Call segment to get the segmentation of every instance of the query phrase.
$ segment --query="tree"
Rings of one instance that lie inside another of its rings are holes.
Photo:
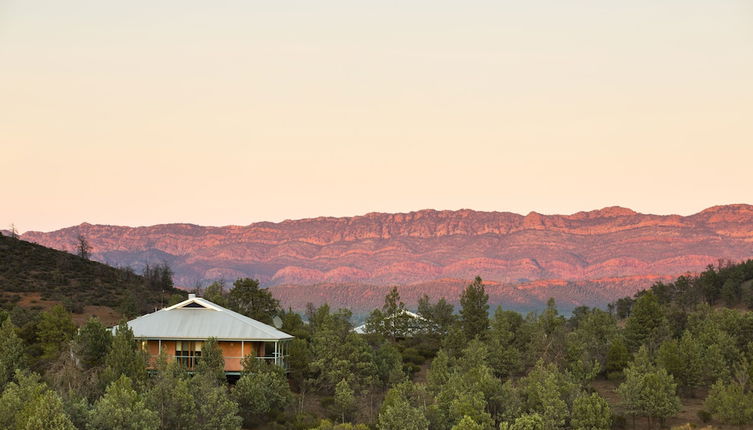
[[[191,388],[186,374],[175,361],[168,363],[166,355],[162,353],[159,358],[157,364],[158,370],[152,386],[147,393],[145,399],[147,407],[157,413],[161,429],[191,430],[196,419],[194,410],[195,406]]]
[[[18,231],[14,223],[11,223],[10,228],[9,226],[10,236],[13,239],[18,239],[19,237]]]
[[[508,380],[501,385],[498,395],[500,399],[503,399],[503,404],[501,401],[501,407],[496,411],[495,416],[496,419],[502,422],[508,422],[510,425],[513,424],[516,418],[521,416],[524,412],[524,400],[519,389],[515,386],[511,380]]]
[[[538,413],[543,420],[545,428],[550,429],[563,428],[569,415],[568,401],[579,389],[578,385],[569,380],[566,375],[560,372],[554,364],[545,364],[540,360],[534,369],[524,378],[520,379],[520,391],[525,410],[530,413]]]
[[[461,308],[460,313],[463,331],[468,340],[478,336],[484,337],[489,327],[489,322],[488,311],[489,307],[488,302],[488,295],[486,294],[482,279],[478,275],[474,281],[465,288],[461,295],[460,300]]]
[[[743,385],[737,382],[725,383],[722,379],[713,384],[705,403],[705,407],[722,422],[733,425],[738,425],[741,429],[746,425],[753,424],[753,392],[745,391]]]
[[[11,381],[15,371],[22,368],[24,363],[24,349],[23,342],[16,333],[16,328],[10,318],[6,318],[0,327],[0,393],[4,389],[7,383]]]
[[[469,428],[487,429],[493,425],[493,420],[491,416],[487,411],[487,403],[484,397],[484,393],[480,391],[465,391],[457,393],[455,398],[450,401],[449,408],[449,413],[450,423],[455,423],[452,429],[457,429],[460,424],[462,426],[458,429]],[[479,427],[463,427],[470,426],[471,422]],[[464,420],[466,424],[461,424]]]
[[[174,286],[173,281],[173,272],[167,262],[163,261],[162,263],[153,266],[146,264],[142,275],[144,278],[146,287],[149,291],[160,292],[160,296],[161,304],[164,297],[165,292],[172,290]]]
[[[206,383],[205,378],[195,377],[190,380],[190,388],[194,398],[194,403],[195,421],[192,425],[191,429],[206,430],[237,430],[241,428],[242,419],[239,415],[239,405],[229,396],[225,386],[215,386],[209,383]]]
[[[227,304],[225,288],[225,280],[220,280],[212,283],[204,289],[203,293],[203,297],[207,300],[217,304],[221,306],[226,306]]]
[[[292,401],[292,395],[283,369],[277,366],[261,362],[252,358],[255,363],[254,368],[244,374],[237,382],[232,395],[238,404],[246,426],[250,426],[272,416],[276,412],[284,410]]]
[[[488,352],[485,345],[477,339],[473,339],[463,351],[461,356],[446,370],[441,369],[447,364],[446,355],[440,353],[432,364],[432,369],[429,379],[433,390],[437,392],[432,411],[440,428],[449,428],[459,422],[466,415],[470,417],[477,423],[486,426],[493,422],[491,416],[499,407],[498,403],[500,387],[499,380],[495,378],[491,369],[486,363]],[[440,373],[446,373],[446,381],[436,388],[433,384],[445,378]]]
[[[377,348],[374,354],[374,361],[377,367],[379,379],[385,387],[399,382],[405,379],[405,373],[403,370],[403,359],[398,349],[394,347],[391,343],[385,342]]]
[[[666,369],[675,379],[682,391],[692,396],[695,388],[702,386],[705,378],[706,370],[704,367],[704,349],[698,340],[689,332],[685,332],[680,340],[671,339],[662,343],[657,354],[657,364]]]
[[[680,400],[676,393],[678,388],[672,376],[663,368],[658,368],[651,363],[646,348],[642,346],[635,359],[625,370],[625,381],[617,389],[627,414],[634,416],[646,416],[649,420],[649,427],[651,427],[653,419],[658,418],[662,425],[667,417],[675,415],[680,410]]]
[[[457,322],[452,325],[447,333],[442,339],[441,348],[452,358],[456,358],[461,355],[463,349],[468,342],[468,339],[463,330],[460,322]]]
[[[95,317],[90,317],[87,321],[78,331],[74,340],[74,350],[85,370],[102,365],[111,345],[113,336],[107,328]]]
[[[571,424],[573,430],[607,430],[611,429],[611,420],[612,416],[611,409],[607,401],[597,393],[593,393],[589,396],[585,395],[578,396],[573,403],[572,411]]]
[[[633,306],[631,314],[626,323],[625,330],[625,335],[628,345],[632,350],[636,350],[642,345],[646,345],[650,351],[655,351],[662,341],[669,335],[668,330],[668,322],[656,297],[653,292],[649,290],[640,296]]]
[[[146,380],[146,356],[145,352],[139,349],[135,338],[133,332],[126,323],[121,323],[116,329],[112,341],[111,347],[105,358],[105,369],[102,375],[102,382],[108,385],[117,380],[123,375],[127,376],[132,383],[140,384]]]
[[[539,358],[546,362],[561,363],[565,357],[566,347],[566,331],[565,318],[558,314],[554,299],[550,298],[547,302],[547,306],[543,313],[538,317],[532,313],[526,316],[525,324],[520,328],[524,332],[528,342],[526,354],[530,364],[534,364]]]
[[[228,293],[227,300],[229,308],[237,312],[249,317],[271,325],[273,317],[280,313],[280,305],[278,300],[274,298],[268,290],[260,288],[259,281],[248,278],[244,278],[235,280],[233,289]]]
[[[436,303],[432,305],[428,295],[424,295],[419,299],[418,306],[418,314],[430,323],[427,331],[432,334],[440,336],[445,335],[456,320],[456,316],[453,314],[454,310],[454,306],[446,301],[444,297],[440,298]]]
[[[79,233],[76,240],[77,240],[76,249],[76,254],[83,259],[88,260],[90,257],[91,247],[86,238],[83,234]]]
[[[613,308],[618,319],[621,320],[628,318],[630,315],[634,301],[631,297],[625,297],[617,300],[614,304]]]
[[[0,428],[18,430],[34,429],[47,430],[74,430],[75,428],[65,413],[61,399],[57,394],[40,381],[39,374],[17,371],[14,376],[15,381],[8,384],[0,397]]]
[[[427,379],[429,387],[432,392],[437,393],[443,388],[449,379],[451,374],[449,357],[444,350],[439,350],[434,360],[432,360]]]
[[[383,408],[378,417],[377,426],[378,430],[428,430],[429,426],[429,422],[423,412],[418,408],[411,405],[408,400],[401,396],[394,400],[395,401]]]
[[[108,386],[104,395],[96,401],[91,412],[88,429],[93,430],[155,430],[159,428],[159,419],[157,413],[148,409],[144,400],[133,388],[131,379],[125,375],[121,375],[118,379]]]
[[[334,403],[336,409],[341,418],[341,422],[349,421],[356,409],[356,399],[353,391],[348,383],[344,378],[335,386]]]
[[[611,377],[613,375],[620,374],[627,365],[631,357],[626,345],[622,338],[623,337],[615,337],[611,342],[608,349],[605,365],[606,374]]]
[[[70,418],[65,412],[62,401],[59,395],[53,391],[50,390],[43,393],[33,405],[26,405],[27,408],[31,409],[31,413],[26,416],[26,422],[25,426],[19,426],[19,428],[40,430],[76,430]]]
[[[309,320],[314,332],[311,342],[311,354],[313,359],[309,364],[313,384],[319,389],[328,393],[334,393],[335,386],[343,379],[347,380],[351,387],[357,392],[370,387],[378,381],[378,369],[375,362],[373,350],[362,336],[352,332],[352,326],[349,321],[350,312],[342,310],[334,314],[329,314],[329,307],[322,306],[317,310],[309,310]]]
[[[303,389],[304,383],[309,371],[309,363],[312,358],[308,342],[306,340],[299,338],[295,338],[290,343],[288,349],[287,363],[288,367],[288,376],[294,389],[298,391]]]
[[[196,375],[201,378],[204,378],[205,382],[215,385],[221,385],[226,382],[226,378],[224,369],[225,365],[223,353],[216,339],[214,338],[209,338],[202,344],[202,354],[196,366]]]
[[[385,301],[382,310],[374,310],[370,315],[366,322],[368,332],[372,333],[376,333],[394,341],[400,337],[405,337],[415,326],[414,318],[407,314],[405,304],[401,301],[397,287],[393,287],[385,297]]]
[[[57,358],[65,345],[72,337],[76,331],[76,327],[71,318],[70,314],[61,304],[53,306],[50,310],[42,313],[38,328],[38,336],[43,352],[42,358],[50,360]]]
[[[577,328],[568,335],[568,347],[576,343],[577,347],[575,356],[569,356],[571,362],[579,360],[590,363],[594,361],[598,362],[599,372],[603,370],[606,364],[611,342],[617,335],[618,329],[614,317],[610,314],[598,309],[584,311],[579,318]]]
[[[472,418],[466,415],[455,425],[452,428],[452,430],[484,430],[490,427],[478,423]]]
[[[525,414],[515,419],[515,420],[512,424],[504,423],[500,424],[500,430],[545,430],[544,419],[537,413],[532,414]]]
[[[514,318],[509,315],[513,311],[505,311],[498,307],[491,322],[491,326],[489,340],[489,363],[495,374],[499,377],[506,378],[520,371],[522,366],[522,358],[521,353],[516,344],[515,328],[513,325]]]
[[[365,424],[355,424],[347,423],[333,424],[330,420],[326,419],[322,419],[319,423],[319,425],[311,430],[369,430],[369,426]]]
[[[724,301],[727,306],[731,307],[735,305],[740,302],[742,290],[741,289],[741,283],[734,279],[727,279],[722,286],[721,291],[721,297]]]

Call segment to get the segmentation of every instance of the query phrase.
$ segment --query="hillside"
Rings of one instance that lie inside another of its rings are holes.
[[[128,304],[135,312],[150,311],[160,304],[163,296],[178,291],[171,288],[163,292],[148,288],[144,278],[129,270],[118,269],[95,261],[86,260],[71,254],[3,235],[0,239],[0,300],[5,304],[19,302],[23,305],[39,304],[47,302],[60,302],[71,308],[80,310],[88,306],[118,308]]]
[[[306,286],[313,297],[321,294],[328,285],[370,286],[411,285],[431,295],[444,294],[443,287],[449,281],[461,285],[477,275],[492,283],[504,286],[567,285],[554,296],[571,303],[590,299],[604,299],[599,292],[576,291],[578,285],[605,285],[601,280],[618,279],[624,287],[605,298],[611,300],[650,286],[653,280],[702,270],[721,259],[739,261],[753,256],[753,205],[728,205],[712,207],[692,216],[641,214],[626,208],[614,207],[568,215],[543,215],[533,212],[525,216],[507,212],[449,211],[426,210],[402,214],[373,213],[358,217],[308,219],[257,223],[246,226],[205,227],[187,224],[170,224],[145,227],[130,227],[84,224],[51,232],[26,232],[24,239],[59,249],[72,249],[79,233],[87,237],[95,259],[117,265],[139,268],[146,262],[166,261],[173,268],[177,285],[192,286],[199,282],[216,279],[257,278],[266,286]],[[363,294],[363,301],[349,305],[359,308],[368,308],[378,304]],[[530,301],[525,294],[516,294],[517,299]]]

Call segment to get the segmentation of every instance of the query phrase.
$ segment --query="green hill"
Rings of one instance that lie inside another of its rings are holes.
[[[78,256],[0,234],[0,306],[8,308],[17,303],[22,306],[29,306],[28,298],[32,297],[31,303],[42,301],[64,303],[66,307],[75,312],[81,312],[85,306],[103,306],[118,310],[126,314],[138,314],[152,311],[155,307],[166,303],[169,296],[181,292],[173,287],[170,277],[157,276],[156,279],[147,279],[128,269],[115,268],[101,263],[84,259]]]

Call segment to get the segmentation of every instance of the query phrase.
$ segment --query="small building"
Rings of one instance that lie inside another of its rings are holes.
[[[400,321],[396,323],[399,337],[413,337],[414,335],[424,333],[430,324],[430,322],[423,317],[406,309],[402,309],[396,314],[387,316],[382,323],[389,321],[396,321],[398,318]],[[367,334],[369,331],[368,322],[354,328],[353,331],[359,334]]]
[[[216,338],[223,353],[226,375],[238,375],[243,370],[242,361],[245,357],[250,355],[258,359],[272,361],[276,364],[284,367],[287,348],[287,344],[293,337],[273,327],[225,308],[190,293],[188,299],[177,304],[137,318],[127,323],[149,356],[149,365],[153,368],[160,353],[164,352],[168,358],[176,360],[186,369],[192,370],[201,357],[203,343],[210,338]]]

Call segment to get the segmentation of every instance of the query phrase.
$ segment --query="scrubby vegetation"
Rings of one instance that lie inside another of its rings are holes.
[[[43,300],[61,302],[69,311],[81,313],[85,305],[97,305],[110,307],[130,316],[152,311],[155,307],[165,304],[166,298],[173,294],[180,294],[179,290],[173,288],[172,273],[167,265],[161,264],[148,266],[143,275],[138,275],[129,268],[120,269],[86,259],[87,253],[79,251],[78,255],[59,251],[11,237],[0,235],[0,303],[8,306],[21,300],[24,295],[38,293]]]
[[[222,357],[215,342],[206,342],[198,369],[191,375],[163,356],[156,372],[146,372],[145,359],[128,327],[121,324],[113,335],[94,318],[77,330],[63,306],[37,313],[8,304],[0,316],[0,428],[96,429],[231,429],[246,428],[422,430],[504,429],[513,430],[655,428],[686,423],[744,428],[753,422],[753,312],[749,312],[753,261],[711,267],[697,276],[685,276],[617,301],[605,310],[578,307],[569,318],[559,314],[553,299],[542,312],[525,315],[499,308],[489,312],[487,294],[479,277],[465,289],[457,311],[443,299],[422,298],[417,317],[407,311],[396,288],[386,296],[384,306],[368,316],[365,335],[354,332],[349,310],[309,306],[304,315],[280,309],[279,303],[253,280],[241,279],[227,290],[219,282],[201,293],[207,298],[265,322],[279,315],[285,331],[297,337],[290,345],[287,371],[248,357],[241,378],[228,384],[222,373]],[[703,405],[690,412],[682,410],[688,404]]]

